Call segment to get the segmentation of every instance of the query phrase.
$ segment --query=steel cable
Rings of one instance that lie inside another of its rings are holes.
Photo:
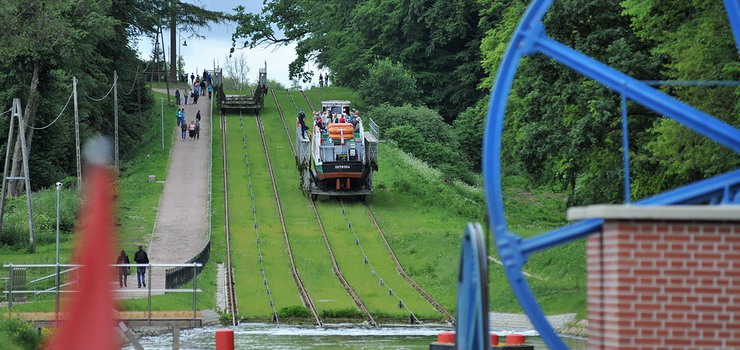
[[[376,276],[379,280],[380,286],[385,286],[388,291],[390,295],[394,296],[399,302],[399,308],[402,307],[406,309],[409,313],[415,323],[421,323],[410,308],[403,301],[393,290],[385,281],[375,269],[369,259],[367,254],[364,249],[358,236],[346,212],[345,207],[341,198],[339,200],[341,207],[341,211],[348,224],[348,226],[351,230],[355,238],[355,244],[359,247],[364,259],[363,263],[368,265],[371,271],[371,275]]]
[[[25,125],[28,127],[35,130],[42,130],[47,128],[51,126],[56,123],[63,114],[68,106],[74,94],[74,90],[70,95],[65,105],[62,110],[56,118],[49,124],[43,127],[34,127],[27,124]]]
[[[257,219],[257,215],[253,185],[247,151],[246,138],[245,129],[244,129],[242,116],[240,111],[240,126],[242,133],[242,139],[246,169],[247,171],[248,186],[250,193],[250,197],[252,206],[253,224],[253,229],[257,238],[256,243],[257,243],[259,259],[261,270],[261,274],[263,278],[263,284],[265,285],[269,300],[270,305],[273,311],[273,317],[276,323],[280,324],[278,315],[269,284],[266,272],[265,271],[264,259],[261,247],[261,238],[259,232],[259,227]]]
[[[112,92],[114,87],[116,86],[118,78],[116,77],[110,89],[102,98],[98,99],[88,96],[91,100],[98,102],[101,101],[107,97]]]

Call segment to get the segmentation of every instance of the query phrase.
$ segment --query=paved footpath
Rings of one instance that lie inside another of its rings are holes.
[[[201,96],[196,106],[189,97],[188,106],[181,103],[180,107],[185,109],[185,118],[187,122],[194,121],[199,109],[201,113],[200,139],[190,140],[188,136],[182,140],[174,115],[165,115],[165,126],[169,125],[176,134],[171,152],[169,165],[155,225],[147,251],[151,263],[184,263],[191,259],[201,251],[208,239],[208,218],[210,143],[210,101],[207,96]],[[165,289],[165,268],[152,268],[152,289]],[[137,289],[136,275],[132,267],[132,273],[129,277],[128,289]],[[154,89],[154,91],[166,93],[166,90]],[[174,95],[174,88],[169,91]]]

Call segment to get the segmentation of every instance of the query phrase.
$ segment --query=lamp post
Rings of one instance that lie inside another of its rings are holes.
[[[180,59],[182,55],[181,48],[183,46],[187,47],[188,46],[186,40],[185,41],[181,41],[180,34],[178,31],[178,46],[179,44],[178,51],[178,56],[177,61],[178,69],[177,74],[178,72],[178,77],[181,78],[180,73],[181,69],[184,73],[183,67],[180,64]],[[187,83],[187,77],[184,82]]]
[[[55,318],[58,323],[59,312],[60,290],[60,239],[60,191],[63,185],[61,182],[56,182],[56,192],[57,196],[56,207],[56,276],[55,280],[56,284],[56,289]]]

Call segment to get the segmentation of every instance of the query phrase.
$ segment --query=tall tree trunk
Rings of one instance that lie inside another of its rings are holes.
[[[170,36],[170,55],[169,78],[169,82],[176,82],[177,80],[178,67],[177,66],[177,48],[179,43],[177,41],[176,1],[172,0],[170,4],[170,20],[169,24]]]
[[[34,62],[32,77],[27,103],[25,108],[22,122],[28,126],[33,125],[37,108],[38,100],[39,70],[39,62]],[[15,141],[10,177],[19,177],[23,168],[23,157],[20,136]],[[8,183],[8,195],[13,196],[19,196],[23,190],[24,182],[16,180]],[[31,144],[33,133],[33,129],[27,126],[26,131],[26,148],[30,155]]]

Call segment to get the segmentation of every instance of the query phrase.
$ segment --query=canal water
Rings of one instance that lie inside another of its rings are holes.
[[[268,349],[272,350],[295,349],[428,349],[430,343],[435,341],[438,332],[449,331],[449,327],[429,327],[388,326],[381,328],[361,328],[351,325],[344,327],[339,325],[323,328],[318,328],[311,326],[278,325],[254,323],[247,323],[234,327],[236,349]],[[221,327],[205,327],[180,331],[180,348],[184,350],[206,349],[215,350],[215,331]],[[172,349],[172,334],[160,335],[162,336],[142,337],[140,341],[145,349]],[[578,339],[565,339],[570,349],[577,350],[586,349],[586,341]],[[547,349],[541,339],[535,336],[527,336],[527,343],[535,346],[535,349]],[[534,334],[534,332],[518,332],[527,335]]]

